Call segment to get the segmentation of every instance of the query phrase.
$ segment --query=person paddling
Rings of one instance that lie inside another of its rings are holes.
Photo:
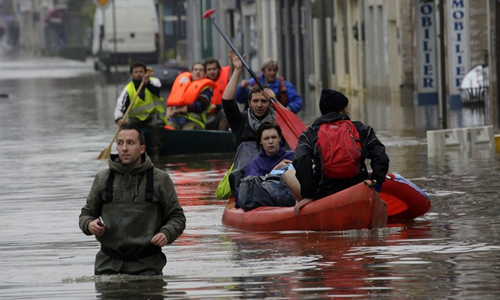
[[[138,127],[143,131],[149,131],[151,140],[147,141],[151,148],[151,152],[158,155],[163,142],[162,130],[166,123],[165,112],[163,104],[163,100],[160,95],[161,83],[159,79],[150,76],[147,72],[147,66],[143,62],[137,61],[130,66],[130,72],[132,79],[125,87],[116,102],[114,113],[115,121],[120,128],[127,123],[131,123]],[[123,119],[125,113],[142,82],[145,85],[134,102],[128,116],[127,120]]]
[[[231,50],[229,55],[233,64],[234,69],[226,88],[222,97],[222,106],[234,137],[237,149],[234,161],[233,175],[230,181],[232,185],[233,195],[237,187],[247,165],[254,157],[258,156],[259,152],[255,143],[257,139],[257,130],[261,124],[268,121],[275,122],[275,110],[271,107],[271,103],[270,99],[277,97],[271,89],[265,87],[263,92],[258,85],[253,87],[248,96],[248,108],[242,113],[234,99],[238,85],[239,78],[243,70],[243,64],[236,54]]]

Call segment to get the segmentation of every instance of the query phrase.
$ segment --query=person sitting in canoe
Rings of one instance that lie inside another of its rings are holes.
[[[133,124],[137,126],[142,130],[151,133],[147,136],[152,140],[146,141],[152,147],[151,151],[156,154],[162,146],[162,131],[167,121],[165,117],[165,110],[163,104],[163,100],[160,96],[161,83],[159,79],[150,76],[147,72],[147,66],[142,62],[136,61],[130,67],[130,72],[132,79],[123,90],[117,100],[114,112],[115,121],[120,128],[127,123]],[[126,120],[123,119],[124,115],[141,84],[143,82],[143,87],[136,98]]]
[[[373,128],[358,121],[351,122],[349,117],[348,100],[343,94],[335,90],[323,89],[320,98],[319,105],[322,116],[318,118],[300,135],[293,163],[296,170],[296,176],[301,187],[300,192],[302,198],[295,207],[295,215],[299,213],[300,208],[311,201],[325,197],[367,180],[367,184],[379,192],[384,181],[389,168],[389,159],[385,151],[385,147],[376,136]],[[365,158],[371,159],[370,165],[372,169],[370,176],[365,163]]]
[[[239,78],[243,69],[243,64],[236,54],[231,50],[229,55],[233,64],[234,70],[227,85],[222,98],[222,106],[234,137],[237,148],[235,156],[233,171],[235,179],[230,179],[231,189],[234,193],[248,163],[255,157],[259,155],[259,150],[254,146],[257,139],[257,130],[261,124],[267,121],[275,121],[275,111],[271,106],[270,99],[277,97],[271,89],[267,88],[263,91],[257,86],[253,87],[250,92],[248,98],[248,108],[242,113],[234,99],[238,85]]]
[[[303,106],[301,97],[297,92],[293,84],[285,80],[282,76],[278,76],[279,66],[278,61],[268,58],[262,64],[261,69],[262,73],[258,78],[261,83],[268,86],[277,96],[277,100],[287,109],[296,114],[301,111]],[[252,79],[248,80],[243,79],[238,87],[235,99],[239,104],[245,104],[248,97],[249,91],[251,88],[257,85],[257,83],[253,77]]]
[[[191,72],[186,72],[179,74],[174,83],[167,101],[167,112],[166,116],[168,120],[168,126],[174,129],[193,130],[200,130],[205,129],[206,117],[209,109],[212,96],[212,90],[217,85],[211,80],[206,78],[205,67],[203,63],[198,62],[193,64]]]
[[[217,86],[213,90],[212,98],[211,103],[209,114],[207,116],[206,129],[226,131],[229,129],[229,125],[225,116],[224,112],[222,108],[222,95],[228,82],[230,73],[230,66],[225,66],[221,67],[219,60],[215,58],[209,58],[205,60],[204,64],[207,74],[207,78],[215,82]]]
[[[250,161],[245,171],[243,180],[237,193],[237,200],[234,207],[240,207],[246,209],[252,209],[261,206],[295,206],[296,202],[296,197],[299,197],[300,193],[294,193],[292,188],[300,187],[294,173],[292,163],[294,152],[285,150],[284,140],[280,126],[274,122],[264,122],[259,127],[257,131],[257,148],[260,149],[260,154]],[[283,183],[287,181],[291,183],[290,189]]]

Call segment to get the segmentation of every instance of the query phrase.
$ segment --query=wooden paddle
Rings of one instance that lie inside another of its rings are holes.
[[[308,128],[303,123],[294,113],[287,109],[280,103],[274,99],[271,99],[274,108],[277,113],[276,120],[281,127],[283,135],[289,146],[295,151],[298,142],[298,138],[303,131]],[[233,51],[236,54],[243,64],[245,68],[251,75],[260,88],[264,91],[264,86],[259,80],[256,74],[252,70],[235,47],[220,25],[213,14],[216,9],[209,9],[204,13],[203,18],[204,19],[208,17],[216,28],[220,33]]]
[[[119,132],[120,128],[121,127],[118,127],[111,141],[107,147],[98,155],[97,159],[108,159],[111,152],[111,148]],[[137,90],[135,95],[129,105],[122,119],[126,120],[130,111],[134,104],[139,94],[142,90],[144,85],[144,82],[142,82]],[[148,67],[145,76],[149,76],[152,71],[153,73],[153,69]]]

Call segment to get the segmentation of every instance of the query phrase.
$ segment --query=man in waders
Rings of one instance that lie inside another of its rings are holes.
[[[153,163],[145,152],[146,148],[143,134],[138,128],[130,124],[126,124],[121,127],[116,140],[118,155],[112,153],[109,160],[109,169],[100,171],[96,176],[86,202],[79,217],[79,226],[85,235],[94,235],[101,244],[101,250],[96,254],[95,269],[95,274],[162,275],[162,270],[166,263],[166,257],[160,248],[173,242],[184,232],[186,219],[169,175],[163,171],[154,167]]]

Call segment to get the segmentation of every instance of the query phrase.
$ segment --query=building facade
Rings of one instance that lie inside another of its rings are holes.
[[[464,102],[460,85],[467,72],[477,65],[491,66],[488,82],[488,98],[489,122],[498,128],[498,95],[496,91],[497,49],[496,44],[498,2],[493,0],[414,0],[408,1],[394,0],[212,0],[186,0],[188,62],[194,62],[212,56],[220,59],[222,63],[229,64],[227,58],[228,46],[209,21],[202,18],[203,13],[210,8],[216,8],[215,16],[240,52],[246,54],[248,63],[256,73],[260,73],[260,63],[267,58],[277,59],[280,64],[280,74],[293,83],[305,100],[304,109],[317,114],[317,104],[322,87],[332,88],[362,99],[385,98],[400,106],[414,106],[435,115],[437,123],[426,125],[431,129],[450,127],[446,117],[449,110],[460,109]]]
[[[316,115],[321,88],[332,88],[344,92],[351,98],[367,102],[373,99],[384,99],[383,104],[395,107],[413,107],[438,121],[423,125],[428,129],[448,128],[461,125],[449,120],[449,112],[461,109],[468,99],[462,84],[470,70],[478,65],[482,66],[481,89],[475,100],[485,108],[486,122],[499,129],[500,105],[497,79],[500,67],[498,58],[499,54],[500,3],[496,0],[227,0],[155,0],[160,22],[159,43],[159,62],[172,60],[188,68],[195,62],[211,57],[218,58],[223,65],[229,65],[228,45],[208,19],[203,19],[203,14],[210,8],[216,9],[214,16],[238,50],[246,54],[248,63],[255,73],[260,73],[260,65],[266,58],[275,58],[280,64],[279,74],[294,84],[304,100],[304,113]],[[82,45],[82,31],[71,11],[60,20],[55,12],[71,2],[67,0],[0,0],[2,21],[4,26],[8,16],[18,25],[20,46],[36,54],[47,55],[60,52],[62,45]],[[383,113],[383,107],[374,105],[375,113]],[[358,111],[361,116],[366,112]],[[245,72],[245,78],[251,77]]]

